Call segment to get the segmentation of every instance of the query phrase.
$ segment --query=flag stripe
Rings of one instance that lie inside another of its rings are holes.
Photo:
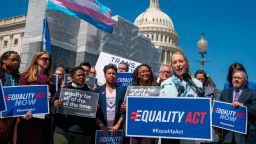
[[[107,17],[99,12],[93,10],[86,7],[80,6],[82,5],[75,4],[65,0],[49,0],[48,3],[48,9],[51,9],[60,11],[67,14],[84,20],[94,25],[98,28],[111,33],[113,30],[113,24],[114,26],[112,19]]]

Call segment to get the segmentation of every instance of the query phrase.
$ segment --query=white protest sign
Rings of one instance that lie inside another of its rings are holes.
[[[136,62],[122,57],[113,55],[103,52],[101,52],[99,56],[95,67],[97,72],[97,74],[96,78],[98,79],[98,83],[100,84],[104,84],[105,82],[105,80],[103,70],[104,66],[109,64],[113,64],[117,66],[122,62],[124,62],[128,64],[129,66],[129,72],[133,72],[137,66],[139,66],[141,63]]]

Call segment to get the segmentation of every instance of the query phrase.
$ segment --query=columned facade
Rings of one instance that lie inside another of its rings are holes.
[[[162,49],[161,62],[163,64],[168,64],[171,54],[176,51],[179,51],[178,44],[179,39],[177,34],[174,28],[172,21],[169,17],[169,16],[162,12],[159,6],[158,0],[150,0],[150,3],[149,8],[146,9],[146,11],[139,15],[136,19],[134,23],[139,29],[139,32],[143,34],[147,37],[150,38],[153,43],[158,47]]]
[[[24,32],[26,20],[26,16],[16,16],[18,17],[7,18],[9,19],[4,19],[0,20],[0,55],[7,51],[15,51],[19,53],[20,54],[23,46],[23,42]]]

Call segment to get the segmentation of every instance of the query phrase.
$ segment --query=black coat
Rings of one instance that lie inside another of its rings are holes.
[[[248,113],[248,120],[247,135],[242,134],[225,130],[224,131],[224,142],[227,143],[231,143],[233,136],[234,136],[236,143],[241,144],[245,143],[248,144],[255,144],[256,142],[256,119],[256,92],[246,87],[245,87],[242,92],[238,100],[238,102],[242,103],[243,105],[247,107]],[[224,90],[223,90],[220,97],[220,101],[231,103],[233,102],[233,89],[226,89]]]
[[[95,120],[94,118],[78,117],[80,116],[69,115],[57,113],[56,112],[57,109],[53,106],[52,105],[51,111],[53,115],[55,126],[55,132],[62,133],[75,133],[84,135],[89,136],[93,135],[95,132],[95,127],[96,125]],[[85,91],[90,91],[89,87],[85,84],[83,88],[76,88],[69,84],[64,88],[73,89]],[[54,96],[52,100],[53,103],[54,101],[59,99],[61,89],[59,89]]]

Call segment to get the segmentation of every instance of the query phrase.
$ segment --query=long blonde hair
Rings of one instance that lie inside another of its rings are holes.
[[[39,73],[39,66],[37,61],[42,55],[47,54],[49,55],[50,59],[50,63],[48,67],[48,68],[45,69],[44,74],[46,74],[46,75],[48,79],[49,83],[53,83],[52,78],[52,73],[53,69],[52,58],[50,54],[48,52],[44,51],[41,51],[37,52],[34,56],[30,65],[26,71],[26,76],[24,77],[27,77],[27,82],[33,82],[37,81],[37,76]]]

